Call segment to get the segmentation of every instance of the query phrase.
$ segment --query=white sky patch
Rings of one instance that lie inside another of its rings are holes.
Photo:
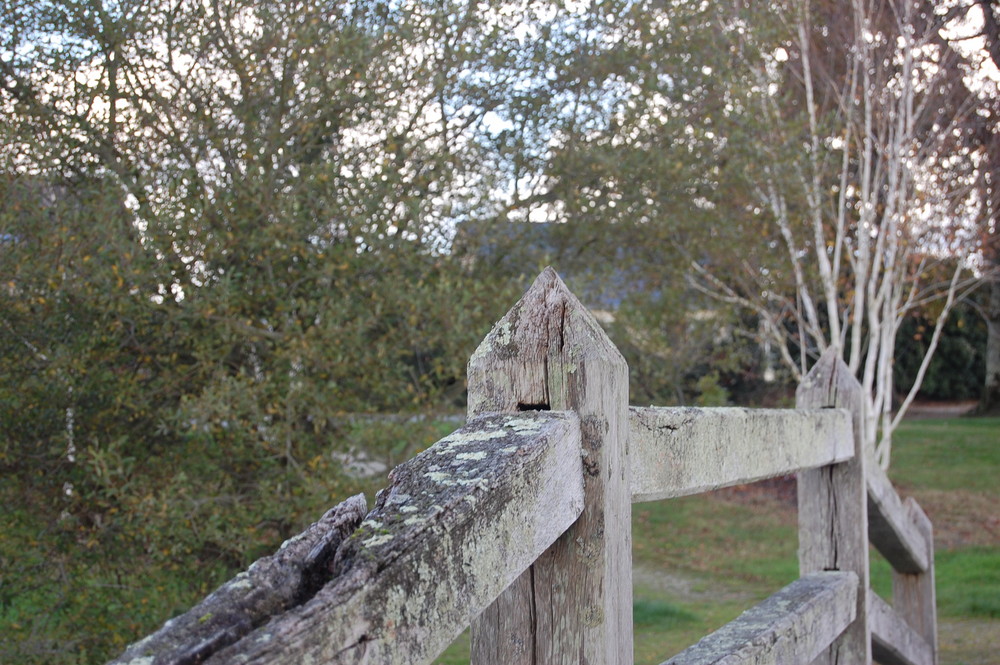
[[[516,127],[510,120],[503,117],[493,111],[487,111],[482,118],[482,123],[490,134],[497,135],[504,131],[510,131]]]
[[[974,90],[981,90],[989,81],[994,85],[1000,83],[1000,71],[988,56],[985,38],[981,36],[984,25],[984,19],[981,6],[974,4],[964,16],[959,16],[946,25],[941,31],[940,35],[950,42],[953,47],[968,60],[974,64],[967,75],[967,84]]]

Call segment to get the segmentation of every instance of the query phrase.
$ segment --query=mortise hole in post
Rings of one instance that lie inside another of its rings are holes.
[[[518,412],[533,411],[551,411],[549,404],[541,403],[537,404],[523,403],[518,403],[517,408]]]

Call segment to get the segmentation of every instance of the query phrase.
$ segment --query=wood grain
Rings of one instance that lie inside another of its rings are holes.
[[[804,410],[778,409],[659,407],[629,407],[629,444],[632,463],[632,502],[638,502],[683,496],[793,473],[847,460],[854,454],[853,435],[850,414],[845,410],[823,409]]]
[[[493,665],[581,663],[627,665],[632,662],[631,511],[630,466],[627,448],[627,414],[628,372],[625,361],[587,309],[567,289],[552,268],[544,270],[524,296],[494,327],[469,361],[469,414],[539,409],[571,409],[579,415],[582,430],[585,508],[579,520],[472,626],[472,662],[477,665]]]
[[[935,660],[934,655],[935,649],[900,616],[895,609],[874,593],[869,591],[869,607],[873,649],[873,656],[880,665],[934,665]]]
[[[854,457],[848,461],[798,473],[799,555],[800,572],[804,575],[824,571],[854,572],[858,578],[857,608],[854,620],[841,636],[814,661],[815,665],[867,665],[871,663],[871,648],[867,606],[869,582],[869,551],[868,546],[867,491],[865,477],[867,454],[863,435],[865,402],[861,386],[833,348],[825,353],[799,386],[796,396],[796,408],[845,408],[851,413],[854,433]]]
[[[663,665],[782,665],[796,663],[809,663],[835,640],[855,617],[858,580],[853,573],[826,572],[807,575],[794,582],[725,626],[669,660]]]
[[[208,660],[208,664],[298,665],[302,663],[394,665],[428,663],[449,645],[462,630],[575,521],[584,507],[579,422],[573,413],[490,414],[476,419],[393,471],[390,486],[378,494],[375,507],[341,546],[332,565],[333,579],[305,604],[283,614]]]
[[[936,665],[938,658],[938,647],[933,537],[932,523],[914,499],[910,497],[903,502],[903,508],[909,522],[915,526],[925,546],[926,567],[922,572],[914,573],[894,571],[893,578],[893,605],[900,617],[931,647],[931,663]]]
[[[927,570],[929,545],[915,523],[883,470],[876,464],[872,463],[866,467],[866,479],[868,490],[869,537],[872,543],[893,567],[896,571],[915,574]]]

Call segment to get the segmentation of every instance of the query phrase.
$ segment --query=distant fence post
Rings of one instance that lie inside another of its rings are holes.
[[[496,324],[469,361],[469,414],[531,410],[573,410],[578,413],[582,431],[585,507],[580,519],[472,624],[472,665],[578,663],[628,665],[632,662],[631,511],[630,468],[627,450],[628,422],[628,370],[625,361],[589,312],[571,293],[550,267],[539,276],[524,297]]]
[[[927,569],[919,573],[903,573],[893,570],[893,606],[897,612],[926,642],[931,649],[931,658],[936,665],[938,658],[938,652],[934,566],[933,530],[932,523],[916,501],[910,497],[903,504],[908,515],[925,540],[928,563]]]
[[[864,402],[862,388],[834,348],[829,348],[803,380],[796,393],[796,407],[801,408],[842,408],[851,412],[854,434],[855,456],[848,461],[798,473],[799,559],[801,575],[831,570],[855,572],[858,578],[857,613],[853,622],[829,648],[814,661],[814,665],[867,665],[871,663],[871,635],[868,618],[869,561],[868,534],[867,493],[865,470],[867,459],[864,437]]]

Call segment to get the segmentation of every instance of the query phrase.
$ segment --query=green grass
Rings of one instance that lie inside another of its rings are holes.
[[[936,557],[937,597],[938,608],[941,615],[959,618],[966,617],[1000,619],[1000,547],[986,548],[976,548],[939,552]]]
[[[960,418],[904,422],[897,432],[890,477],[905,492],[946,492],[954,496],[955,503],[971,506],[975,499],[986,499],[977,503],[987,506],[991,514],[980,517],[992,518],[993,537],[983,533],[982,521],[973,521],[968,528],[973,531],[976,544],[937,550],[935,568],[938,611],[943,617],[1000,619],[1000,542],[996,530],[1000,508],[1000,418]],[[947,526],[939,522],[934,528],[939,532]]]
[[[890,476],[895,484],[901,488],[950,490],[985,492],[1000,496],[1000,418],[961,418],[953,419],[904,421],[895,433]]]
[[[634,506],[633,522],[634,558],[637,563],[692,576],[732,590],[742,590],[760,599],[798,577],[796,512],[775,501],[752,506],[737,504],[713,494]],[[904,496],[929,491],[961,503],[967,497],[987,496],[989,505],[1000,506],[1000,419],[948,419],[905,422],[897,432],[890,475]],[[939,549],[936,553],[936,586],[939,617],[955,619],[1000,619],[1000,540],[991,544]],[[679,601],[678,607],[700,617],[715,618],[701,635],[691,635],[691,626],[666,626],[655,632],[636,631],[637,662],[659,662],[676,652],[678,643],[689,644],[735,616],[732,600],[697,604]],[[877,552],[872,551],[872,587],[887,600],[892,596],[891,567]],[[660,653],[659,660],[638,657],[647,652]],[[938,524],[936,529],[943,530],[947,525]],[[636,588],[637,598],[644,591]]]
[[[726,501],[715,496],[695,496],[634,506],[633,523],[633,556],[637,565],[723,579],[756,589],[777,588],[797,578],[796,558],[797,534],[791,508],[768,504],[768,510]]]
[[[1000,619],[1000,547],[971,547],[958,549],[936,551],[935,558],[936,598],[939,617],[955,618]],[[873,551],[871,564],[872,588],[883,598],[892,599],[892,571],[890,566],[878,553]]]
[[[635,600],[633,606],[633,619],[636,629],[655,629],[672,628],[690,623],[697,619],[697,615],[692,612],[677,605],[660,599],[645,598]]]

